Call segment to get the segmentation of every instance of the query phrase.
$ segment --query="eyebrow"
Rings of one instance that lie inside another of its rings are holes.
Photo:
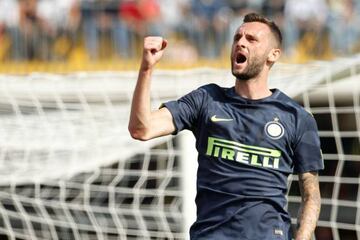
[[[250,33],[246,33],[245,32],[245,37],[250,37],[254,39],[258,39],[259,38],[255,36],[257,35]],[[239,38],[239,37],[244,35],[243,33],[241,33],[237,32],[236,34],[235,32],[234,39]]]

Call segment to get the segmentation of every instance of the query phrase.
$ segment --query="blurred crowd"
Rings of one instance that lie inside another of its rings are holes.
[[[360,1],[352,0],[246,0],[0,0],[0,60],[10,60],[21,61],[34,60],[49,61],[66,60],[77,48],[82,47],[90,59],[103,59],[114,57],[124,59],[134,58],[138,56],[142,37],[146,35],[161,35],[176,40],[179,54],[186,49],[192,51],[192,56],[212,59],[220,57],[230,45],[234,31],[241,23],[243,16],[249,12],[259,12],[276,21],[282,30],[284,39],[284,48],[286,56],[290,57],[296,54],[300,50],[312,56],[320,58],[328,53],[336,56],[360,52]]]

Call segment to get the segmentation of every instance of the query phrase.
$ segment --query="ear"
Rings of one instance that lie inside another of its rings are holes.
[[[272,48],[274,49],[271,49],[268,55],[268,59],[267,57],[268,62],[270,62],[272,64],[276,62],[280,57],[281,53],[281,49],[277,48]]]

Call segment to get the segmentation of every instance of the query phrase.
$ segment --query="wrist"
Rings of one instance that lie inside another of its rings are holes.
[[[151,80],[153,69],[153,67],[141,64],[138,75],[138,79],[142,81],[146,81],[146,82]]]
[[[145,73],[147,72],[151,73],[153,70],[154,66],[152,64],[144,62],[142,62],[140,67],[140,71]]]

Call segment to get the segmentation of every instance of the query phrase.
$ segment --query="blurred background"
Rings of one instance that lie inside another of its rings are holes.
[[[243,16],[249,12],[259,12],[276,21],[282,30],[284,37],[284,62],[304,62],[316,59],[329,60],[339,56],[346,56],[360,52],[360,2],[353,0],[274,0],[270,1],[260,0],[96,0],[0,0],[0,59],[2,71],[25,71],[22,67],[27,67],[46,70],[50,65],[56,70],[83,69],[91,64],[91,68],[125,69],[130,67],[134,68],[134,60],[139,58],[143,37],[147,35],[160,35],[169,39],[169,48],[166,54],[168,64],[187,66],[197,64],[203,60],[210,62],[217,60],[217,65],[227,63],[232,36],[237,27],[241,24]],[[47,62],[46,66],[40,65]]]

